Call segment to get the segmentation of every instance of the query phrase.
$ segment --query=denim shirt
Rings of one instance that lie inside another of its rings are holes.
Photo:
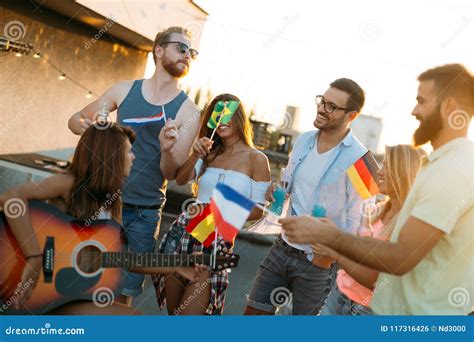
[[[313,202],[309,207],[313,208],[314,204],[321,203],[321,197],[324,196],[324,204],[326,208],[326,216],[330,219],[341,229],[346,232],[355,233],[360,223],[360,208],[363,200],[358,194],[352,185],[345,171],[368,151],[353,135],[351,130],[342,141],[337,145],[334,159],[326,165],[323,174],[314,190]],[[299,136],[294,145],[285,173],[284,178],[289,182],[288,187],[289,194],[291,194],[295,173],[301,163],[306,157],[315,147],[319,130],[304,132]],[[291,205],[291,215],[304,215],[313,213],[299,212],[297,213]]]

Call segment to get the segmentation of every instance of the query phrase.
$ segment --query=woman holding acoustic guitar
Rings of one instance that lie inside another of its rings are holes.
[[[121,223],[121,206],[120,195],[124,180],[128,176],[134,157],[131,147],[136,135],[131,129],[114,123],[109,127],[90,126],[82,135],[67,173],[54,175],[37,183],[32,182],[20,185],[0,195],[0,205],[3,209],[11,232],[19,246],[24,262],[19,288],[27,282],[32,285],[15,292],[19,294],[12,303],[15,309],[28,310],[28,300],[34,291],[35,286],[43,269],[43,251],[30,218],[28,200],[47,200],[61,210],[80,220],[113,219]],[[66,304],[47,312],[49,314],[134,314],[138,311],[119,303],[118,297],[112,305],[103,307],[95,305],[89,301],[77,301]],[[176,272],[190,281],[196,280],[202,270],[200,266],[191,267],[135,268],[131,271],[142,273],[169,273]],[[21,215],[8,215],[9,205],[14,203],[21,204],[24,210]],[[111,195],[117,196],[114,201],[110,201]],[[0,284],[0,292],[4,291],[3,284]]]

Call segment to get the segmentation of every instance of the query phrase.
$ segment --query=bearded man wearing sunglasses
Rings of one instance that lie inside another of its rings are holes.
[[[197,50],[191,48],[191,33],[182,27],[170,27],[156,34],[153,49],[153,57],[156,67],[152,78],[120,82],[114,85],[96,100],[85,107],[69,119],[68,126],[73,133],[80,135],[91,125],[96,124],[98,115],[102,110],[109,112],[117,110],[117,122],[130,127],[135,131],[136,139],[132,149],[135,158],[122,195],[123,201],[122,217],[125,237],[128,243],[128,249],[132,252],[153,252],[155,243],[154,237],[158,236],[162,207],[164,206],[167,181],[174,179],[177,171],[187,158],[199,126],[200,112],[196,106],[178,86],[178,80],[187,74],[191,63],[198,55]],[[139,295],[143,290],[144,274],[126,272],[121,301],[131,305],[131,298]],[[102,129],[108,129],[106,123]]]

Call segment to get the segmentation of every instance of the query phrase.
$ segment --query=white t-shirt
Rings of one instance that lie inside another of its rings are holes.
[[[293,184],[291,194],[291,205],[298,214],[301,215],[307,214],[312,215],[315,198],[315,190],[326,168],[327,164],[331,163],[338,148],[334,148],[321,154],[317,150],[316,145],[314,148],[306,157],[297,168],[296,172],[293,176]],[[286,243],[295,248],[312,253],[311,245],[305,245],[290,243],[284,233],[282,231],[282,237]],[[288,210],[288,215],[291,215],[291,209]]]

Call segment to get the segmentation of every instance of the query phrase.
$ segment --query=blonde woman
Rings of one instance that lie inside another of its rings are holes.
[[[415,148],[409,145],[397,145],[392,147],[387,146],[382,167],[378,172],[379,177],[378,184],[380,193],[387,196],[388,200],[374,207],[372,213],[375,217],[368,222],[368,228],[372,237],[382,240],[389,240],[400,210],[409,192],[421,165],[421,159],[425,154],[423,150]],[[336,260],[341,269],[338,273],[336,283],[328,297],[319,315],[369,315],[373,312],[368,308],[372,298],[374,285],[378,276],[378,272],[355,262],[347,258],[328,247],[323,245],[312,246],[316,253],[329,256]]]

